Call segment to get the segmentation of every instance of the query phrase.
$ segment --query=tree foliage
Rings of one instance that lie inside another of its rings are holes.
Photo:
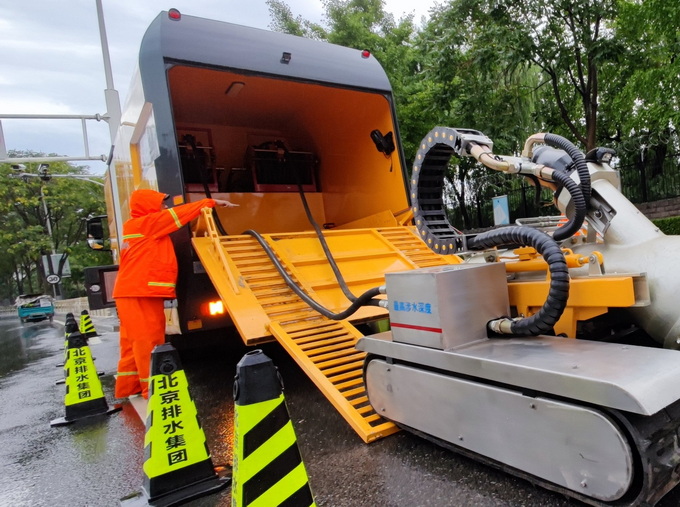
[[[304,19],[300,16],[295,16],[288,5],[283,0],[267,0],[267,4],[269,9],[271,20],[270,27],[272,30],[293,35],[322,40],[326,38],[326,31],[322,26]]]
[[[671,126],[675,128],[680,122],[680,34],[677,29],[680,25],[680,3],[656,0],[622,2],[619,16],[616,25],[617,33],[626,50],[621,62],[621,87],[616,95],[616,100],[619,108],[628,112],[621,122],[622,132],[663,131]]]
[[[494,140],[496,153],[516,153],[526,137],[535,132],[553,132],[571,139],[585,151],[601,145],[618,148],[623,163],[633,163],[644,180],[678,168],[678,159],[668,159],[678,149],[676,131],[680,114],[680,60],[678,56],[680,49],[680,3],[658,0],[451,0],[437,5],[422,27],[416,28],[410,17],[395,21],[381,0],[324,0],[326,26],[315,25],[293,15],[283,0],[268,0],[276,29],[371,51],[386,69],[395,93],[402,143],[407,159],[411,161],[423,136],[436,125],[476,128]],[[457,201],[465,217],[465,204],[489,196],[505,185],[519,185],[520,181],[504,182],[466,160],[451,166],[448,177],[452,201]]]
[[[678,152],[677,127],[680,121],[680,57],[680,36],[677,31],[680,24],[680,5],[675,2],[663,2],[655,0],[621,2],[620,12],[616,22],[616,30],[625,51],[621,58],[615,93],[613,99],[614,121],[609,122],[609,138],[616,148],[623,165],[634,169],[653,184],[655,179],[663,173],[665,167],[677,166],[677,162],[667,163],[669,155]]]
[[[446,11],[449,28],[458,25],[471,27],[467,38],[481,68],[488,65],[502,65],[510,72],[524,72],[532,68],[540,71],[542,83],[546,88],[544,92],[553,106],[544,115],[546,126],[579,141],[586,150],[596,147],[598,138],[597,121],[602,89],[601,72],[616,62],[621,49],[612,27],[617,11],[617,0],[590,0],[584,1],[562,0],[455,0]]]
[[[63,254],[63,260],[68,259],[72,273],[71,278],[63,280],[64,296],[82,295],[82,271],[84,267],[103,263],[101,257],[88,249],[85,244],[84,219],[91,215],[105,214],[103,188],[90,182],[72,178],[53,178],[46,182],[38,177],[16,178],[17,172],[8,164],[0,164],[0,222],[4,225],[0,230],[0,300],[11,301],[20,293],[31,292],[53,292],[45,279],[42,257],[54,251]],[[63,162],[51,163],[50,170],[51,174],[86,175],[85,169]],[[37,175],[37,164],[29,162],[21,172]],[[43,156],[39,154],[21,152],[10,152],[10,157]]]

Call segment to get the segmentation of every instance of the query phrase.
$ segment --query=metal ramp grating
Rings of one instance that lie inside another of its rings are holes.
[[[270,329],[276,338],[356,432],[367,443],[392,434],[400,430],[391,422],[387,421],[375,412],[369,402],[363,380],[363,364],[366,353],[354,349],[356,342],[363,335],[347,321],[333,321],[322,317],[311,321],[286,324],[271,322]]]
[[[399,227],[395,228],[381,228],[376,230],[384,239],[388,241],[408,259],[419,268],[423,268],[444,265],[451,263],[456,261],[453,256],[443,256],[434,252],[408,227]]]
[[[320,315],[309,307],[285,284],[267,256],[256,241],[251,237],[229,238],[221,238],[223,248],[270,319],[269,330],[362,439],[368,443],[396,432],[398,428],[375,413],[368,400],[363,381],[363,364],[365,353],[355,349],[356,341],[363,335],[347,321],[333,321]]]
[[[251,237],[239,237],[235,238],[223,237],[220,242],[226,253],[238,271],[242,282],[252,293],[263,310],[271,321],[294,322],[303,319],[316,318],[319,314],[302,301],[286,284],[260,245]],[[296,277],[288,270],[289,276],[297,282]]]
[[[362,335],[349,321],[333,321],[319,314],[300,299],[286,284],[258,242],[251,236],[219,236],[210,214],[205,211],[202,216],[204,224],[198,227],[204,234],[196,234],[193,239],[194,246],[246,344],[253,345],[276,338],[355,431],[367,443],[398,431],[397,427],[377,414],[370,405],[363,380],[364,352],[356,350],[355,344]],[[373,286],[383,283],[386,270],[412,269],[435,266],[460,261],[452,256],[444,257],[431,251],[410,227],[399,226],[374,229],[328,231],[324,234],[341,246],[335,257],[353,269],[354,284]],[[319,271],[318,266],[326,266],[327,261],[317,253],[310,254],[313,232],[263,235],[291,278],[313,298],[320,302],[319,292],[339,291],[325,273]]]

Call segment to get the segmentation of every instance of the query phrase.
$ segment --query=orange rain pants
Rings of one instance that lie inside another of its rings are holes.
[[[115,299],[120,321],[120,357],[115,387],[115,398],[125,398],[135,394],[141,393],[144,398],[148,399],[148,393],[151,353],[155,346],[163,344],[165,340],[165,328],[164,299],[156,297],[119,297]]]

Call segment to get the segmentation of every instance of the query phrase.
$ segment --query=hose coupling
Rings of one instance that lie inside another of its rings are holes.
[[[512,325],[514,321],[509,318],[503,318],[497,319],[487,322],[487,328],[492,332],[498,334],[513,334]]]

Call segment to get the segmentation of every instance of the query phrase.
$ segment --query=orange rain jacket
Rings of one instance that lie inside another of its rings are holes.
[[[131,218],[123,224],[123,243],[121,247],[120,265],[113,293],[113,298],[132,297],[156,297],[170,299],[176,298],[175,289],[178,269],[172,241],[168,235],[182,227],[198,216],[202,208],[215,206],[214,199],[203,199],[196,202],[181,205],[162,210],[162,202],[167,195],[153,190],[142,189],[133,192],[130,199]]]

